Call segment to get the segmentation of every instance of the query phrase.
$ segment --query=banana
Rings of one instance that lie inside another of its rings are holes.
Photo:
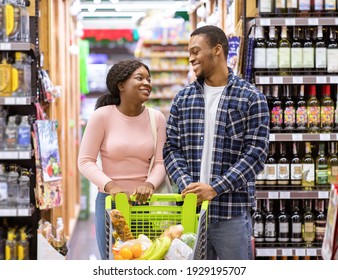
[[[155,242],[156,240],[151,243],[151,244],[139,258],[136,259],[138,260],[147,260],[147,259],[154,251],[156,246]]]
[[[171,239],[169,237],[165,236],[157,238],[154,242],[158,245],[156,245],[155,249],[152,254],[149,255],[151,256],[148,256],[147,260],[162,260],[167,252],[169,248],[171,243]]]

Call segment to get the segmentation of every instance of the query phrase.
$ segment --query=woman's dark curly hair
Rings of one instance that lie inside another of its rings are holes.
[[[107,88],[110,93],[105,94],[97,99],[95,107],[95,110],[101,107],[109,105],[119,105],[121,101],[120,98],[120,93],[118,88],[118,84],[127,80],[132,74],[135,70],[143,66],[147,70],[150,76],[150,71],[148,66],[141,62],[137,60],[123,60],[113,65],[108,72],[106,79]]]

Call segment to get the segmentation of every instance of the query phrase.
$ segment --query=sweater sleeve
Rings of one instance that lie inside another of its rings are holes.
[[[165,177],[166,173],[163,160],[163,147],[165,142],[166,136],[166,120],[164,116],[160,111],[156,111],[155,114],[156,121],[157,137],[157,145],[155,153],[155,159],[153,167],[146,181],[151,183],[154,185],[155,189],[161,184]]]
[[[80,172],[90,181],[97,186],[99,191],[104,192],[104,186],[111,180],[100,168],[97,163],[97,159],[104,136],[104,131],[105,123],[104,116],[101,110],[98,110],[93,113],[86,126],[81,143],[79,152],[78,161],[78,167]]]

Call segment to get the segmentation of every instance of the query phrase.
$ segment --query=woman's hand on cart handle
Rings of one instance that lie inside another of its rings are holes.
[[[151,196],[152,195],[154,190],[154,186],[150,183],[149,182],[146,182],[142,185],[137,187],[132,195],[135,195],[135,201],[139,204],[146,204],[148,200]]]
[[[201,204],[204,200],[211,201],[215,196],[216,198],[217,194],[215,190],[209,185],[204,183],[198,182],[194,182],[196,183],[191,183],[184,189],[182,193],[181,193],[183,197],[189,193],[195,193],[197,196],[197,201],[198,205]]]
[[[121,187],[117,185],[112,181],[111,181],[107,183],[104,188],[104,191],[112,196],[113,200],[115,200],[115,195],[118,193],[125,193],[127,196],[129,201],[130,199],[130,195],[126,190]]]

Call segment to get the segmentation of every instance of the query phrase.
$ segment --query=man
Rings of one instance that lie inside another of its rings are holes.
[[[167,138],[164,148],[164,158],[166,167],[171,177],[178,186],[183,196],[189,193],[197,193],[198,201],[209,200],[209,215],[207,253],[207,259],[229,259],[236,260],[253,258],[251,242],[251,232],[252,228],[250,210],[255,204],[255,177],[263,168],[267,156],[269,132],[269,112],[266,97],[252,85],[234,75],[231,69],[227,67],[228,42],[225,33],[219,28],[215,26],[204,26],[192,32],[189,44],[189,59],[197,80],[178,93],[173,101],[167,125]]]

